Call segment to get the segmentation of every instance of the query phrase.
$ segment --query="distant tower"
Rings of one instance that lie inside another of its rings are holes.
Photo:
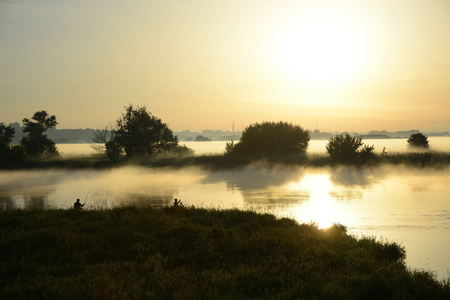
[[[234,134],[235,131],[234,126],[234,121],[233,119],[232,128],[232,133]]]

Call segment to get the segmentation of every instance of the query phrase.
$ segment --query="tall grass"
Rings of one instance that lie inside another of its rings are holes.
[[[371,238],[357,239],[347,234],[344,226],[336,225],[327,230],[320,230],[313,224],[299,224],[290,219],[276,219],[274,215],[235,210],[211,210],[181,207],[149,208],[123,207],[110,210],[12,210],[0,211],[0,299],[7,299],[312,299],[316,298],[341,299],[450,299],[450,282],[438,282],[431,273],[408,270],[405,265],[405,250],[394,243],[380,243]]]

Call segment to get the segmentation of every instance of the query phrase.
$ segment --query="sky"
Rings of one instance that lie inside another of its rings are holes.
[[[333,131],[405,130],[416,129],[423,131],[450,131],[450,0],[368,0],[363,1],[299,0],[294,1],[282,0],[184,0],[126,1],[104,0],[75,1],[53,0],[0,0],[0,123],[20,122],[42,109],[57,117],[58,128],[103,128],[113,125],[129,104],[147,107],[148,111],[168,124],[172,131],[231,130],[233,122],[237,131],[253,123],[267,121],[288,121],[310,130]]]

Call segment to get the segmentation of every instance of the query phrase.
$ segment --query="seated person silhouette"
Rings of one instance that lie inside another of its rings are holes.
[[[80,199],[76,199],[78,200],[74,203],[74,208],[76,209],[80,209],[85,205],[80,203]]]

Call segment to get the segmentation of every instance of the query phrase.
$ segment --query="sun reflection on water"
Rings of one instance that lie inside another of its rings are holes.
[[[342,219],[342,215],[336,202],[330,194],[331,193],[332,183],[329,174],[310,174],[303,177],[300,181],[289,184],[287,188],[292,191],[303,191],[308,190],[310,196],[308,201],[296,208],[294,213],[296,217],[295,218],[300,222],[308,222],[308,221],[316,223],[320,229],[325,229],[331,227],[334,223],[338,223]]]

